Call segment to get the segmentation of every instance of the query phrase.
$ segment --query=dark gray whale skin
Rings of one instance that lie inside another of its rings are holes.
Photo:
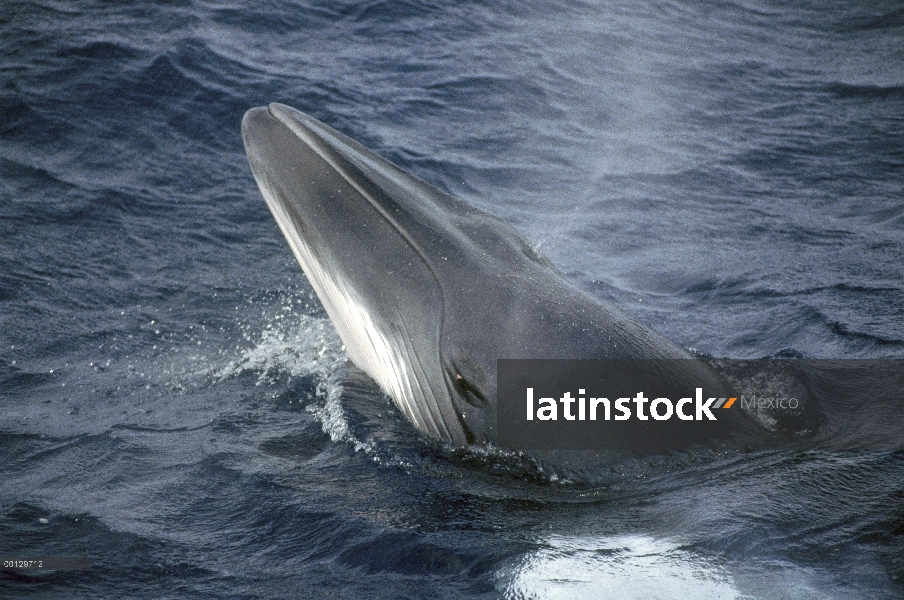
[[[255,179],[269,207],[336,328],[352,361],[379,384],[416,428],[428,436],[454,446],[494,443],[496,423],[496,360],[500,358],[578,358],[691,359],[690,354],[613,306],[576,288],[506,223],[420,180],[320,121],[283,104],[249,109],[242,122],[242,136]],[[680,377],[699,382],[712,376],[704,362],[665,361],[689,365]]]

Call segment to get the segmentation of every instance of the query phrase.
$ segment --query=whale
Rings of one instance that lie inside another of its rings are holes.
[[[276,103],[248,110],[241,123],[242,139],[254,178],[283,235],[340,336],[350,360],[375,381],[416,429],[430,438],[455,447],[495,443],[497,427],[497,359],[688,359],[691,370],[705,371],[704,363],[616,306],[577,287],[509,224],[423,181],[335,129],[292,107]]]

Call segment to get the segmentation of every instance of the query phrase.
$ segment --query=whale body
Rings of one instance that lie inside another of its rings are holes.
[[[612,305],[575,287],[508,224],[424,182],[327,125],[296,109],[278,103],[249,110],[242,120],[242,137],[254,177],[284,236],[339,333],[351,360],[381,386],[416,429],[429,437],[456,446],[493,443],[496,435],[496,360],[504,358],[692,359],[692,355]]]

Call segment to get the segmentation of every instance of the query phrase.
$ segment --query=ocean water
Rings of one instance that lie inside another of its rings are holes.
[[[619,306],[681,345],[717,357],[904,358],[904,6],[895,2],[666,1],[662,2],[426,2],[130,2],[6,0],[0,14],[0,556],[90,556],[90,571],[0,571],[0,598],[904,598],[904,456],[901,452],[616,455],[600,476],[577,482],[523,457],[440,447],[417,435],[374,384],[348,363],[340,341],[260,197],[243,152],[238,126],[245,109],[277,101],[305,110],[435,185],[509,222],[582,288]]]

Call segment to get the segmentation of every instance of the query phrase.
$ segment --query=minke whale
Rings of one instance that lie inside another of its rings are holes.
[[[273,104],[248,110],[242,121],[242,136],[252,172],[268,206],[343,341],[350,359],[379,385],[418,430],[431,438],[456,446],[493,443],[496,435],[496,360],[502,358],[570,358],[692,359],[690,354],[608,302],[592,296],[573,285],[507,223],[424,182],[327,125],[289,106]],[[687,361],[707,377],[704,361]]]

